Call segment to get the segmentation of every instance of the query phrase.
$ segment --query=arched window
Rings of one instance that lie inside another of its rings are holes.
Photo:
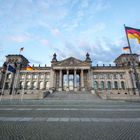
[[[6,82],[5,85],[5,89],[9,89],[10,87],[9,86],[9,82]]]
[[[94,89],[98,89],[98,82],[96,81],[94,81]]]
[[[30,81],[26,82],[26,88],[29,89],[30,89],[30,82],[28,82]]]
[[[7,79],[11,79],[12,75],[13,74],[9,73],[7,75]]]
[[[33,79],[37,79],[37,74],[34,74],[33,77]]]
[[[32,85],[33,85],[33,89],[36,89],[37,87],[37,82],[35,80]]]
[[[108,80],[107,85],[108,90],[111,90],[111,82],[109,81]]]
[[[116,81],[114,81],[114,88],[117,89],[118,89],[118,82]]]
[[[27,74],[27,79],[30,79],[31,77],[30,73],[28,76]]]
[[[104,82],[105,81],[101,81],[100,85],[101,83],[101,88],[103,91],[105,87]]]
[[[49,83],[50,85],[49,81],[46,81],[46,89],[49,89]]]
[[[44,75],[42,73],[40,76],[40,79],[43,79],[44,77]]]
[[[22,74],[21,77],[21,79],[24,79],[25,78],[25,74]]]
[[[42,80],[39,84],[39,89],[43,89],[44,87]]]
[[[125,89],[125,85],[124,81],[121,81],[121,88],[124,89]]]

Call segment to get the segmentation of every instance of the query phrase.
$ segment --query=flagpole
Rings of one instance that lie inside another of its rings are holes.
[[[21,49],[20,47],[19,54],[20,56],[22,51],[23,51],[24,47],[22,47]]]
[[[140,94],[140,86],[137,72],[135,67],[134,58],[133,60],[133,55],[130,43],[127,32],[126,31],[126,27],[124,23],[124,25],[125,31],[128,44],[130,52],[130,53],[132,60],[131,59],[132,65],[131,64],[132,68],[134,71],[135,78],[136,82],[136,88],[138,88],[139,96]],[[133,83],[132,81],[133,85],[134,91],[135,92],[134,80],[132,76]]]
[[[15,73],[13,73],[12,83],[11,87],[12,85],[12,88],[10,100],[14,99],[13,98],[13,94],[15,83],[15,76],[16,78]]]
[[[4,93],[5,86],[7,74],[9,64],[8,63],[6,70],[4,79],[2,88],[2,92],[0,98],[0,102],[2,100],[2,96]]]
[[[14,68],[16,69],[17,72],[18,73],[14,73],[14,81],[12,89],[12,93],[11,100],[14,94],[15,96],[15,90],[17,87],[18,80],[20,71],[20,64]],[[19,68],[17,70],[16,67],[17,67]],[[17,64],[16,63],[16,65],[17,65]]]
[[[21,53],[21,49],[20,47],[19,54],[20,56]]]

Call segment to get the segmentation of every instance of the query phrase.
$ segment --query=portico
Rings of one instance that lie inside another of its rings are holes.
[[[71,57],[67,59],[61,61],[57,61],[55,54],[54,55],[52,62],[53,76],[53,81],[56,81],[53,83],[53,87],[58,91],[83,91],[87,90],[91,87],[90,80],[90,76],[91,70],[90,72],[91,66],[91,61],[82,61],[77,59],[73,57]]]
[[[55,76],[56,74],[55,79],[56,82],[55,83],[56,90],[61,91],[83,91],[87,89],[88,89],[89,85],[88,86],[89,72],[91,72],[87,69],[78,69],[80,68],[76,69],[77,68],[72,69],[68,69],[62,68],[63,69],[55,70],[54,69]]]

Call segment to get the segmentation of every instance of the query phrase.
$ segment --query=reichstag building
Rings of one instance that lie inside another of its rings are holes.
[[[1,68],[0,79],[0,93],[2,98],[11,95],[20,96],[24,95],[26,99],[30,98],[32,99],[43,98],[43,93],[47,91],[54,92],[62,92],[69,93],[73,92],[78,94],[80,93],[87,93],[96,94],[102,97],[114,98],[115,99],[124,99],[128,98],[139,97],[139,91],[137,87],[135,75],[131,62],[133,61],[135,65],[135,71],[139,77],[140,70],[140,66],[139,57],[137,54],[122,54],[114,60],[115,65],[111,66],[112,65],[104,66],[106,65],[100,66],[92,66],[92,61],[89,54],[87,53],[84,60],[80,60],[76,58],[72,57],[62,60],[57,60],[57,54],[52,55],[51,66],[32,66],[33,70],[28,70],[26,69],[29,63],[28,59],[21,55],[7,55],[6,60]],[[8,71],[7,67],[10,63],[16,70],[15,73]]]

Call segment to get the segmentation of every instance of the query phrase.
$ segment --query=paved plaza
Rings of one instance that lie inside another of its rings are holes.
[[[24,101],[16,100],[2,100],[0,103],[0,140],[140,140],[140,102],[121,101],[103,100],[99,99],[97,96],[90,94],[81,94],[77,95],[73,94],[64,95],[62,94],[61,96],[57,94],[58,95],[53,95],[43,100],[22,100]]]

